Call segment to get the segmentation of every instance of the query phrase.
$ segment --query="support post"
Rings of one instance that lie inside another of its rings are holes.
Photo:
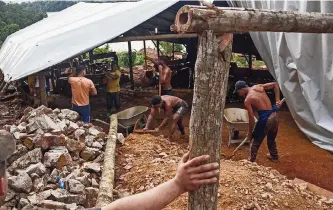
[[[172,43],[172,59],[175,60],[175,45],[176,44]]]
[[[111,115],[110,120],[110,126],[108,135],[107,139],[106,148],[104,154],[103,170],[101,179],[100,184],[99,191],[96,204],[96,207],[103,207],[111,203],[113,200],[114,176],[115,178],[115,158],[116,150],[117,132],[117,128],[118,124],[117,119],[117,115]]]
[[[147,64],[146,55],[147,57],[146,48],[146,44],[145,40],[143,40],[144,50],[144,54],[145,60],[144,58],[145,64],[145,69],[147,69]]]
[[[40,92],[40,99],[41,105],[43,105],[47,106],[47,102],[46,87],[46,80],[44,75],[39,75],[38,78],[39,78]]]
[[[211,30],[202,32],[199,36],[199,43],[197,59],[195,67],[195,80],[193,100],[190,122],[190,159],[202,155],[210,155],[210,162],[220,162],[220,152],[222,137],[221,130],[223,119],[223,113],[227,88],[230,63],[232,51],[232,34],[226,34],[222,36],[216,34]],[[194,210],[200,209],[217,210],[219,181],[215,184],[209,185],[204,185],[197,190],[189,193],[189,197],[188,210]]]
[[[131,41],[129,41],[128,44],[128,57],[129,61],[130,75],[131,89],[134,90],[134,82],[133,71],[133,67],[132,54]]]
[[[156,41],[157,45],[157,55],[159,59],[160,57],[160,41],[158,40]]]
[[[249,66],[249,70],[252,70],[252,55],[253,54],[249,53],[249,61],[248,59],[249,63],[248,61]]]

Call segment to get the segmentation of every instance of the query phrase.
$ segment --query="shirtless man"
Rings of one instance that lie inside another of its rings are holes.
[[[159,113],[161,108],[164,110],[165,118],[162,122],[159,127],[154,130],[159,131],[167,122],[170,117],[173,121],[170,128],[170,134],[168,138],[170,140],[176,128],[176,124],[177,124],[180,131],[183,136],[185,134],[184,127],[182,123],[183,116],[186,114],[189,108],[187,103],[183,100],[177,97],[165,95],[163,96],[156,95],[152,97],[152,106],[150,115],[149,115],[147,123],[144,129],[145,130],[147,130],[150,126],[152,121],[156,115],[158,113]]]
[[[155,69],[155,70],[159,72],[159,76],[162,87],[161,95],[172,95],[172,88],[171,83],[172,71],[166,64],[163,60],[159,59],[154,59],[147,57],[145,58],[148,60],[149,60],[154,63]]]
[[[278,161],[278,152],[276,148],[276,138],[278,130],[278,121],[277,112],[278,108],[282,105],[283,101],[280,101],[280,92],[278,84],[276,82],[256,85],[252,87],[248,87],[245,81],[237,81],[235,85],[235,89],[234,93],[237,93],[241,96],[246,97],[244,103],[246,110],[247,108],[249,119],[249,130],[248,134],[247,139],[251,140],[251,145],[249,161],[254,162],[256,159],[257,153],[262,142],[267,134],[267,142],[270,155],[268,155],[268,158],[273,161]],[[276,105],[272,105],[265,91],[265,90],[274,89],[275,96],[276,100]],[[258,111],[259,118],[255,127],[254,113],[253,108]]]

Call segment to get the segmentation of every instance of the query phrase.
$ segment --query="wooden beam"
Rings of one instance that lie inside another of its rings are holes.
[[[190,6],[186,5],[179,10],[176,16],[175,25],[171,26],[171,31],[198,33],[208,30],[213,30],[214,32],[219,34],[227,32],[238,32],[261,31],[284,32],[313,33],[333,33],[333,13],[313,13],[305,12],[283,11],[262,10],[238,8],[227,8],[207,9],[207,7]]]
[[[129,61],[130,75],[131,89],[134,90],[134,80],[133,71],[133,67],[132,54],[131,41],[129,41],[128,44],[128,57]]]
[[[110,118],[110,124],[104,156],[103,169],[102,175],[100,183],[99,191],[96,204],[96,207],[103,207],[109,204],[113,201],[113,190],[114,186],[115,170],[115,160],[116,150],[117,132],[117,128],[118,124],[117,119],[117,115],[111,115]]]
[[[151,40],[158,40],[175,39],[179,39],[194,38],[198,37],[198,35],[194,33],[189,33],[191,34],[162,34],[156,35],[138,36],[120,37],[114,39],[110,41],[110,43],[121,42],[134,41]]]
[[[232,53],[232,34],[218,35],[212,30],[201,33],[199,37],[198,53],[195,68],[195,80],[193,100],[190,122],[190,159],[203,155],[210,155],[210,162],[220,162],[221,146],[222,139],[221,130],[223,119],[223,113],[227,91],[230,62]],[[218,197],[219,181],[214,184],[201,186],[199,189],[189,193],[189,198],[188,209],[192,210],[203,209],[217,210]]]

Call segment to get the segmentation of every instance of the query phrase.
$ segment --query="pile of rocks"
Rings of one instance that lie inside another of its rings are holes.
[[[46,209],[76,209],[92,207],[95,205],[99,188],[99,183],[102,170],[102,164],[104,157],[103,151],[106,143],[106,135],[100,127],[89,125],[79,121],[79,114],[68,109],[50,109],[44,106],[41,106],[36,109],[29,107],[24,110],[24,114],[17,125],[7,125],[3,127],[13,135],[17,142],[15,153],[7,160],[9,192],[6,198],[5,203],[1,208],[8,209],[36,209],[39,207]],[[61,188],[61,182],[65,184]]]

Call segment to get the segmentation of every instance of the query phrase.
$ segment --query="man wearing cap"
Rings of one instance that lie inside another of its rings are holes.
[[[81,65],[79,65],[73,73],[69,75],[68,82],[70,83],[72,90],[72,109],[80,114],[82,122],[89,123],[90,121],[90,111],[89,94],[93,95],[97,95],[97,91],[93,83],[90,79],[86,78],[85,77],[86,73],[85,66]]]
[[[165,95],[163,96],[156,95],[152,97],[152,106],[150,115],[149,115],[147,123],[144,129],[145,130],[147,130],[150,126],[152,121],[161,108],[164,110],[165,118],[162,122],[159,127],[154,130],[159,131],[167,122],[171,117],[173,121],[170,128],[170,134],[168,138],[169,139],[171,139],[173,134],[174,134],[176,127],[176,123],[178,126],[178,128],[182,135],[186,134],[185,133],[184,127],[182,123],[183,116],[186,114],[189,108],[187,103],[183,100],[177,97]]]
[[[244,103],[246,110],[247,108],[249,119],[249,131],[247,137],[247,139],[251,141],[250,155],[248,159],[249,161],[254,162],[256,159],[257,153],[262,142],[267,134],[267,141],[269,152],[268,158],[273,161],[278,161],[278,152],[276,146],[276,138],[278,130],[278,121],[277,112],[278,108],[282,105],[283,101],[281,103],[280,96],[280,92],[278,84],[275,82],[257,85],[250,87],[243,81],[237,81],[235,85],[235,89],[234,93],[238,93],[240,97],[241,96],[246,97]],[[271,102],[268,97],[265,90],[274,89],[276,104],[272,106]],[[259,119],[258,120],[255,127],[254,113],[253,108],[255,108],[258,112]]]
[[[11,135],[10,133],[4,130],[0,130],[0,151],[1,149],[0,156],[0,206],[2,205],[5,199],[8,189],[8,183],[6,173],[6,159],[11,155],[14,153],[16,147],[15,140]]]
[[[119,69],[118,64],[115,62],[113,62],[112,61],[110,70],[106,71],[105,76],[105,81],[107,84],[107,117],[109,117],[111,113],[113,107],[117,108],[116,109],[116,113],[120,111],[120,81],[121,73]]]

